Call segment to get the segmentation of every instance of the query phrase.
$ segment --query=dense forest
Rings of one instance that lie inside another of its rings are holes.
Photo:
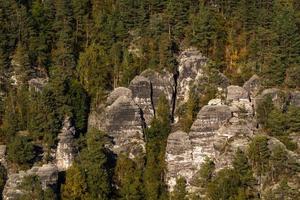
[[[28,170],[35,164],[51,162],[51,150],[57,146],[58,136],[66,116],[70,118],[76,130],[76,148],[77,154],[74,164],[63,174],[58,190],[43,189],[37,176],[26,177],[21,186],[30,192],[22,195],[19,199],[82,199],[91,200],[102,199],[143,200],[226,199],[237,200],[262,198],[261,177],[269,177],[268,181],[278,182],[276,191],[269,192],[265,199],[299,199],[299,190],[291,188],[287,183],[289,178],[300,172],[300,166],[292,160],[288,159],[284,148],[277,147],[270,151],[267,146],[269,137],[274,137],[281,141],[289,151],[300,153],[297,144],[288,137],[290,133],[300,133],[300,108],[288,105],[281,109],[274,106],[271,99],[266,98],[257,107],[257,120],[260,125],[259,134],[252,139],[247,152],[237,150],[232,167],[216,171],[214,162],[208,158],[201,166],[196,183],[201,189],[187,192],[185,178],[178,178],[175,188],[170,193],[164,179],[164,174],[166,169],[165,150],[168,137],[174,126],[165,97],[160,97],[152,126],[145,127],[146,143],[146,154],[132,159],[125,155],[112,156],[105,143],[107,133],[87,127],[89,112],[105,101],[108,94],[116,87],[127,87],[132,79],[147,69],[178,74],[178,56],[182,50],[191,47],[197,48],[208,59],[207,70],[214,76],[216,71],[223,73],[233,85],[242,85],[254,74],[261,76],[263,88],[277,87],[283,90],[295,90],[300,88],[300,1],[296,0],[0,0],[0,77],[1,83],[0,104],[0,143],[7,146],[7,161],[11,171]],[[200,96],[195,92],[190,92],[190,98],[183,109],[178,125],[185,131],[189,130],[199,111],[216,93],[208,84],[205,96]],[[4,187],[9,172],[4,166],[0,165],[0,192]],[[32,80],[44,80],[42,88],[32,87]]]

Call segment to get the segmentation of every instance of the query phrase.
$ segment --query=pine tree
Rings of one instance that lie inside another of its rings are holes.
[[[18,85],[18,81],[21,84],[26,84],[29,79],[32,72],[28,53],[25,48],[21,42],[19,42],[13,56],[12,62],[12,66],[13,66],[17,82]]]
[[[185,178],[181,177],[179,177],[176,181],[176,186],[175,184],[174,190],[171,194],[171,200],[183,200],[187,199],[186,182]]]
[[[85,173],[87,188],[87,199],[93,199],[106,200],[110,199],[111,190],[111,186],[110,181],[108,176],[107,165],[107,159],[104,147],[103,137],[103,133],[96,130],[90,130],[86,136],[86,147],[81,152],[80,165]]]
[[[115,171],[118,187],[119,199],[126,200],[140,200],[144,199],[143,189],[142,178],[142,172],[143,162],[137,159],[133,160],[130,159],[123,155],[120,155],[117,160]]]
[[[66,173],[66,177],[65,184],[64,183],[61,187],[62,195],[62,199],[85,199],[85,196],[87,192],[87,185],[84,172],[80,168],[77,164],[75,164],[69,168]]]

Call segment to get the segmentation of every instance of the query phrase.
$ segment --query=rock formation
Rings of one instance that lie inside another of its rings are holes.
[[[75,148],[74,143],[75,129],[72,125],[69,117],[67,117],[64,121],[63,127],[61,131],[58,135],[58,143],[56,153],[56,164],[58,168],[60,171],[64,171],[68,169],[72,164],[75,157]]]
[[[166,175],[166,181],[169,186],[173,187],[176,183],[176,178],[179,176],[185,177],[188,181],[189,180],[191,179],[195,171],[195,166],[194,168],[193,164],[192,151],[193,153],[191,142],[189,138],[188,134],[182,131],[177,131],[175,132],[170,134],[168,138],[166,150],[166,160],[168,172]]]
[[[158,101],[161,95],[165,96],[169,102],[169,105],[172,110],[173,106],[173,96],[175,88],[174,87],[174,81],[172,73],[165,72],[159,73],[155,71],[151,70],[146,70],[132,80],[128,88],[132,91],[132,97],[135,103],[139,106],[143,113],[143,116],[147,125],[149,125],[154,116]]]
[[[203,69],[205,66],[207,62],[207,58],[204,57],[197,49],[193,48],[189,48],[184,51],[179,55],[178,60],[179,63],[178,72],[179,73],[177,81],[177,94],[176,101],[177,107],[178,107],[187,101],[189,97],[189,92],[192,86],[195,84],[196,80],[203,76]]]
[[[48,188],[56,189],[58,181],[58,170],[56,166],[52,164],[46,164],[40,167],[34,167],[31,169],[27,171],[21,171],[17,173],[9,174],[8,177],[3,193],[3,200],[12,200],[16,199],[25,192],[21,187],[22,181],[23,181],[25,177],[35,175],[39,177],[43,191],[44,190]]]
[[[92,112],[89,118],[89,127],[97,129],[103,131],[108,135],[111,140],[111,144],[108,144],[108,146],[113,152],[117,154],[121,153],[128,154],[129,158],[133,158],[137,155],[145,152],[145,145],[143,132],[145,125],[143,114],[141,109],[133,99],[136,98],[136,101],[142,102],[142,100],[145,100],[147,95],[143,96],[143,92],[139,93],[139,91],[147,91],[142,86],[141,89],[135,88],[137,90],[132,90],[122,87],[116,89],[109,94],[105,105],[99,105],[98,109]],[[135,96],[141,94],[139,97]],[[139,84],[135,85],[139,87]],[[146,103],[145,106],[146,109]]]
[[[167,164],[166,182],[172,192],[177,177],[182,176],[187,180],[188,188],[192,191],[194,177],[201,166],[206,157],[210,158],[215,162],[216,170],[219,170],[225,167],[230,167],[235,153],[238,148],[244,150],[249,143],[250,139],[253,135],[255,128],[253,121],[253,106],[250,100],[248,91],[241,87],[237,86],[229,86],[227,89],[226,101],[222,103],[221,99],[214,99],[209,102],[209,105],[203,107],[198,114],[196,119],[193,124],[189,133],[178,131],[170,134],[167,141],[166,155],[165,159]]]
[[[259,92],[261,88],[261,80],[257,75],[253,75],[249,80],[244,83],[243,88],[247,90],[245,91],[248,91],[251,98],[255,97]]]
[[[6,156],[6,145],[0,145],[0,164],[4,166],[5,167],[7,167]]]

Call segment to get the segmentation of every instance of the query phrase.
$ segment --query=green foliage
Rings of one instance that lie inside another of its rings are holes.
[[[269,168],[269,163],[268,161],[270,157],[270,151],[268,148],[268,139],[266,136],[262,135],[258,135],[254,137],[249,146],[248,153],[249,158],[251,162],[252,167],[258,174],[262,174],[266,172]]]
[[[86,194],[87,190],[87,185],[84,172],[79,166],[75,164],[68,169],[66,173],[66,177],[65,184],[62,185],[61,188],[62,193],[61,198],[64,199],[85,199]]]
[[[238,194],[239,179],[236,173],[231,169],[223,169],[218,172],[216,176],[211,183],[209,183],[207,190],[207,194],[208,198],[215,200],[222,199],[229,199],[233,197]]]
[[[208,183],[210,183],[212,179],[215,168],[215,165],[213,161],[207,157],[206,157],[204,162],[201,165],[200,169],[197,173],[197,178],[196,185],[199,185],[201,187],[206,187]]]
[[[34,175],[29,175],[31,176],[26,176],[22,182],[19,189],[25,192],[16,199],[21,200],[21,199],[28,200],[35,199],[48,200],[52,200],[56,199],[56,195],[53,190],[49,188],[45,190],[42,189],[42,185],[38,176]]]
[[[34,151],[34,147],[33,145],[27,137],[21,136],[17,136],[13,138],[8,145],[7,155],[7,159],[11,162],[19,165],[23,167],[27,167],[31,165],[33,160],[35,157]]]
[[[139,159],[132,160],[126,157],[127,156],[120,155],[117,160],[117,163],[115,169],[115,175],[117,180],[119,197],[118,199],[127,200],[140,200],[144,199],[143,188],[142,172],[142,168],[144,163],[138,160]]]
[[[167,199],[167,189],[163,178],[164,176],[165,163],[164,162],[165,151],[167,138],[170,131],[170,116],[169,114],[170,110],[168,106],[168,101],[163,95],[159,99],[156,114],[156,116],[152,122],[151,127],[146,129],[145,133],[146,139],[146,162],[144,176],[145,197],[150,200],[159,199]]]
[[[181,177],[176,180],[176,184],[174,188],[174,190],[171,194],[171,200],[183,200],[187,199],[186,182],[186,180],[182,177]]]
[[[2,192],[4,188],[7,178],[7,172],[5,168],[1,163],[0,166],[0,194],[2,198]]]
[[[79,159],[76,164],[67,171],[66,176],[66,182],[62,186],[62,199],[85,199],[89,200],[93,199],[106,200],[110,199],[111,191],[111,185],[107,166],[108,166],[107,160],[106,151],[104,147],[104,137],[103,133],[93,129],[94,130],[89,130],[87,134],[86,133],[85,145],[81,151]]]
[[[264,127],[266,127],[270,112],[272,111],[274,107],[271,96],[267,96],[260,101],[259,102],[256,109],[257,117],[258,122]]]

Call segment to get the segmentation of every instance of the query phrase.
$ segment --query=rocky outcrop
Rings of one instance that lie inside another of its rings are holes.
[[[253,75],[249,80],[244,83],[243,88],[247,91],[248,91],[251,98],[254,98],[259,92],[261,88],[261,80],[257,75]]]
[[[282,109],[286,106],[287,102],[287,94],[285,94],[285,92],[277,88],[270,88],[262,91],[262,93],[255,98],[255,107],[257,107],[257,106],[261,100],[269,96],[270,96],[273,102],[274,106],[278,108],[278,109]]]
[[[112,149],[116,154],[123,153],[128,153],[131,158],[138,154],[144,152],[143,127],[143,121],[140,109],[131,99],[126,96],[121,96],[110,106],[106,107],[105,116],[106,119],[105,124],[105,130],[108,135],[113,139],[113,144]]]
[[[58,180],[58,170],[56,166],[52,164],[46,164],[40,167],[34,167],[31,169],[27,171],[21,171],[17,173],[9,174],[8,177],[3,193],[3,200],[14,200],[18,198],[18,197],[26,192],[21,186],[23,181],[25,177],[34,175],[38,176],[41,183],[42,189],[45,190],[48,188],[56,189]]]
[[[147,125],[149,125],[155,114],[155,109],[156,111],[158,101],[161,95],[165,96],[169,102],[169,107],[172,109],[174,89],[174,81],[172,73],[165,72],[159,73],[155,71],[151,70],[146,70],[132,80],[128,88],[132,91],[132,97],[134,101],[141,109],[143,113],[143,116]]]
[[[7,167],[6,156],[6,145],[0,145],[0,164],[4,166],[5,167]]]
[[[29,90],[31,91],[40,92],[41,92],[47,83],[48,82],[48,78],[32,78],[32,79],[28,81]]]
[[[213,146],[214,138],[216,131],[232,117],[231,111],[229,107],[225,105],[219,106],[204,106],[198,114],[196,119],[191,128],[189,135],[193,149],[192,157],[195,165],[199,168],[201,164],[205,159],[205,157],[214,157],[215,152]]]
[[[180,176],[184,177],[188,180],[190,180],[194,174],[195,172],[195,166],[194,168],[193,164],[192,151],[193,153],[191,142],[187,133],[182,131],[177,131],[175,132],[170,134],[167,141],[166,152],[166,160],[167,166],[166,181],[168,185],[172,188],[176,185],[176,178]]]
[[[59,171],[64,171],[68,169],[72,164],[74,160],[75,156],[74,136],[75,136],[75,128],[76,127],[72,126],[71,121],[69,117],[67,117],[64,121],[63,127],[61,131],[58,135],[58,143],[56,153],[56,160],[55,160]]]
[[[134,100],[141,102],[149,97],[148,94],[142,92],[146,92],[145,87],[138,88],[141,84],[137,84],[135,88],[137,90],[132,90],[123,87],[117,88],[108,95],[106,103],[98,106],[98,108],[91,113],[89,117],[89,128],[95,128],[99,130],[104,131],[108,136],[111,142],[107,145],[114,153],[119,154],[127,154],[130,158],[134,158],[137,155],[142,155],[145,151],[145,145],[143,132],[145,125],[143,114],[141,109]],[[139,81],[137,76],[134,82]],[[150,95],[150,88],[148,91]],[[139,97],[135,96],[139,94]],[[147,79],[143,77],[142,79]],[[144,108],[146,108],[146,103]],[[139,105],[142,107],[142,104]]]
[[[228,86],[226,90],[227,91],[225,101],[218,99],[213,99],[205,106],[200,110],[195,121],[194,122],[189,133],[178,131],[170,134],[167,141],[166,155],[165,159],[167,164],[166,182],[172,192],[177,177],[181,176],[186,179],[189,190],[193,190],[193,181],[197,172],[200,168],[206,157],[208,157],[214,161],[217,171],[226,167],[230,167],[234,158],[235,152],[239,149],[245,150],[254,134],[255,128],[255,124],[253,121],[253,105],[250,99],[248,91],[241,87],[237,86]]]
[[[227,87],[227,94],[226,101],[227,105],[229,105],[234,116],[243,118],[246,117],[253,117],[253,108],[252,104],[250,100],[249,94],[244,88],[237,86],[231,86]]]
[[[188,101],[189,96],[189,92],[191,88],[199,78],[203,76],[203,69],[205,66],[207,62],[207,58],[202,55],[197,49],[193,48],[189,48],[184,51],[179,55],[178,60],[179,64],[178,71],[179,75],[177,81],[177,96],[176,101],[177,107]]]
[[[292,93],[291,91],[290,98],[290,105],[297,106],[295,107],[300,107],[300,91],[293,91]]]

